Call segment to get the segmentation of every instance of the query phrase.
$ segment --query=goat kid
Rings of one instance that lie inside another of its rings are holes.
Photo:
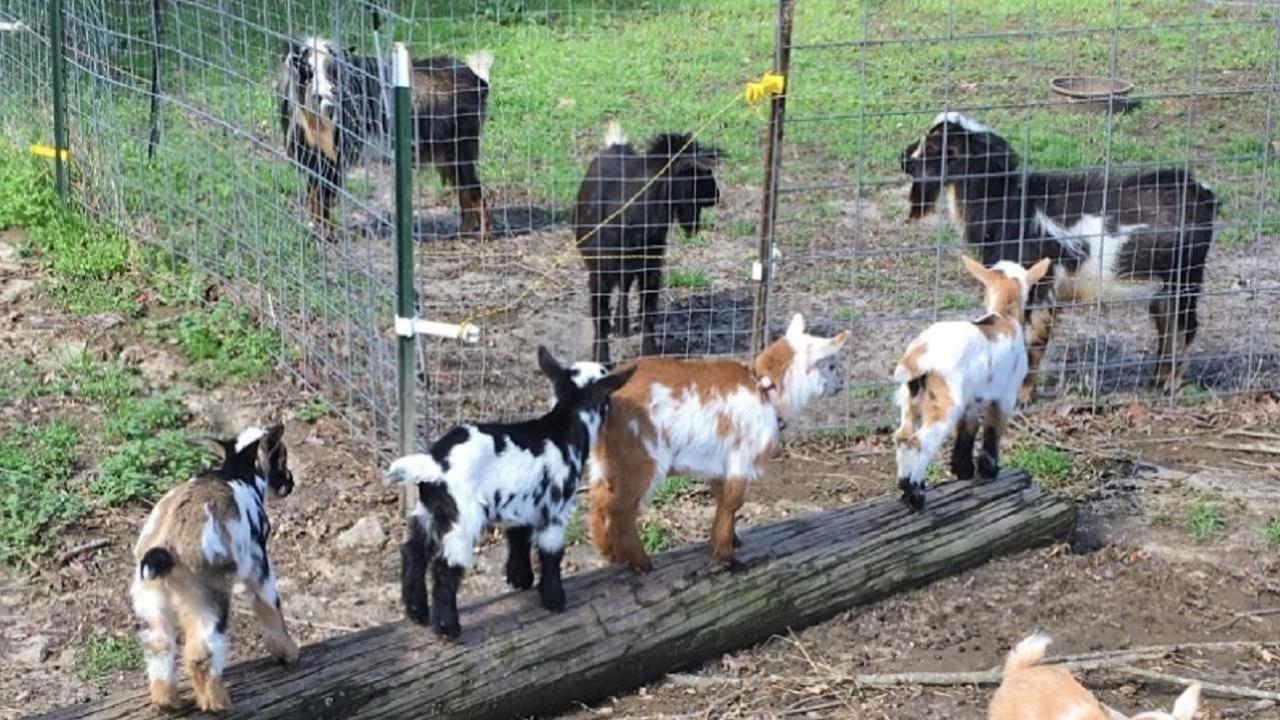
[[[958,479],[972,479],[975,471],[973,454],[980,413],[984,414],[984,436],[976,471],[986,480],[997,476],[1000,439],[1017,402],[1019,388],[1027,372],[1027,357],[1021,319],[1030,288],[1049,270],[1051,258],[1044,258],[1027,270],[1015,262],[1000,261],[990,270],[964,254],[961,258],[966,270],[983,284],[987,314],[977,320],[937,322],[915,337],[895,367],[894,381],[898,383],[897,402],[901,410],[901,423],[894,435],[898,481],[904,500],[917,510],[923,509],[925,500],[925,472],[932,458],[948,435],[957,431],[950,470]]]
[[[383,104],[383,85],[377,58],[357,55],[354,50],[343,50],[322,37],[287,41],[282,70],[283,94],[279,106],[280,122],[289,156],[306,175],[308,212],[314,227],[326,237],[331,237],[331,209],[349,168],[359,160],[366,145],[389,132],[391,124]],[[462,62],[445,56],[413,61],[412,76],[414,140],[419,163],[433,163],[444,182],[457,190],[460,209],[460,231],[463,236],[488,237],[488,220],[477,170],[480,138],[486,116],[492,53],[480,50]]]
[[[648,572],[653,566],[641,543],[636,525],[637,514],[648,495],[672,472],[707,478],[717,505],[710,538],[713,556],[731,568],[735,566],[736,513],[744,501],[747,485],[762,475],[785,422],[796,418],[814,399],[835,394],[843,385],[836,358],[848,338],[847,330],[829,339],[806,334],[803,317],[796,313],[785,334],[762,351],[750,364],[727,359],[640,358],[629,368],[634,371],[631,381],[614,395],[612,409],[590,454],[590,524],[592,540],[601,554],[612,563],[626,564],[637,572]]]
[[[628,143],[618,123],[611,123],[606,133],[604,148],[592,160],[578,191],[574,213],[575,241],[586,265],[594,330],[593,361],[609,363],[610,303],[615,289],[621,291],[617,329],[621,335],[631,332],[628,299],[633,284],[639,287],[643,355],[658,354],[652,326],[656,319],[669,229],[674,221],[689,236],[700,231],[702,211],[718,204],[720,196],[714,173],[723,153],[717,148],[700,144],[688,134],[664,133],[652,138],[643,153]]]
[[[199,710],[217,712],[231,709],[231,702],[221,678],[227,655],[226,627],[233,585],[242,584],[252,593],[254,613],[263,630],[265,645],[279,663],[293,664],[300,651],[286,630],[274,572],[265,549],[271,528],[263,505],[269,489],[275,497],[285,497],[293,490],[293,477],[288,468],[282,424],[267,428],[249,427],[232,440],[217,440],[224,453],[223,463],[166,492],[150,513],[134,548],[137,570],[130,589],[135,613],[145,627],[140,636],[146,658],[151,703],[164,708],[178,708],[179,699],[175,677],[176,625],[181,627],[185,664]]]
[[[1024,402],[1034,397],[1035,374],[1049,342],[1058,303],[1146,301],[1158,335],[1156,381],[1171,392],[1179,386],[1187,351],[1198,329],[1197,309],[1218,203],[1212,191],[1182,168],[1163,168],[1127,173],[1026,173],[1009,143],[986,126],[954,111],[939,114],[926,134],[903,151],[900,165],[912,177],[909,217],[916,220],[934,208],[944,188],[951,221],[960,228],[967,243],[978,248],[987,267],[1003,260],[1026,264],[1047,256],[1054,260],[1048,283],[1035,287],[1029,312],[1029,372],[1021,395]]]
[[[1200,701],[1201,686],[1197,683],[1188,687],[1176,700],[1172,713],[1156,711],[1142,713],[1130,717],[1098,701],[1089,691],[1079,684],[1064,667],[1039,665],[1051,640],[1046,635],[1034,634],[1019,642],[1007,656],[1001,684],[992,697],[989,707],[989,720],[1192,720]]]
[[[402,546],[402,597],[408,618],[423,625],[430,623],[441,635],[455,639],[461,631],[455,596],[464,571],[472,562],[474,546],[487,526],[504,526],[509,549],[505,575],[512,588],[532,588],[531,542],[538,546],[541,574],[538,588],[543,605],[556,613],[564,609],[566,600],[560,573],[565,527],[573,512],[584,460],[610,410],[610,394],[626,383],[633,371],[610,374],[601,364],[581,362],[564,369],[544,347],[538,347],[539,367],[553,385],[557,400],[551,410],[539,418],[521,423],[465,425],[452,429],[432,445],[429,454],[408,455],[394,462],[386,476],[388,483],[417,484],[420,496],[408,525],[409,536]],[[432,601],[428,602],[425,578],[429,562],[433,578]]]

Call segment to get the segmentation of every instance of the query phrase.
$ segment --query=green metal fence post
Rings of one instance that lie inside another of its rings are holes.
[[[65,202],[68,196],[68,183],[66,162],[67,146],[67,138],[65,98],[63,4],[62,0],[49,0],[49,23],[54,121],[54,146],[55,188],[60,199]]]
[[[410,58],[404,43],[395,43],[392,54],[394,95],[393,100],[396,223],[397,271],[397,309],[396,330],[398,338],[399,450],[401,455],[413,452],[415,429],[415,375],[414,371],[416,332],[413,322],[415,314],[414,259],[413,245],[412,158],[413,151],[411,119],[412,105],[410,91]],[[401,511],[406,513],[410,506],[408,489],[401,494]]]

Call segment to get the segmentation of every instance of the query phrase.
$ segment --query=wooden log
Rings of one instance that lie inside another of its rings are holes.
[[[422,627],[399,621],[304,647],[299,665],[286,670],[262,659],[231,667],[226,678],[236,707],[230,718],[505,718],[551,713],[632,689],[670,672],[830,618],[848,609],[978,566],[994,556],[1025,549],[1065,536],[1075,521],[1073,503],[1033,487],[1022,471],[1009,471],[988,483],[953,482],[931,489],[927,511],[916,515],[895,496],[743,530],[738,555],[744,569],[730,573],[711,560],[705,542],[655,556],[655,571],[643,577],[614,566],[565,579],[569,607],[560,615],[543,610],[534,590],[488,598],[461,609],[463,633],[458,643],[448,643]],[[154,719],[140,676],[136,687],[97,702],[62,709],[47,718]]]

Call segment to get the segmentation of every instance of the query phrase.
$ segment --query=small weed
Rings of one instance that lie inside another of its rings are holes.
[[[734,237],[748,237],[756,235],[756,222],[749,219],[741,218],[733,221],[729,226],[730,233]]]
[[[0,526],[0,562],[11,564],[14,560],[31,557],[46,552],[55,544],[58,532],[64,525],[87,511],[87,505],[67,486],[75,471],[74,457],[78,438],[76,431],[71,425],[53,423],[42,427],[20,427],[0,438]]]
[[[1186,520],[1186,530],[1189,537],[1197,543],[1207,542],[1215,538],[1226,529],[1226,521],[1216,504],[1205,500],[1198,500],[1188,510]]]
[[[663,552],[673,544],[673,536],[659,521],[653,520],[642,523],[640,530],[640,534],[643,547],[646,553],[653,554]]]
[[[855,322],[860,319],[860,314],[855,309],[848,307],[841,307],[837,309],[836,315],[837,319],[843,322]]]
[[[873,428],[863,425],[855,425],[850,427],[835,427],[819,428],[814,430],[814,436],[818,438],[825,438],[846,441],[863,439],[869,437],[874,434]]]
[[[309,424],[314,423],[320,419],[331,414],[332,410],[326,402],[320,399],[316,399],[298,409],[295,413],[295,417],[301,421]]]
[[[209,451],[191,442],[183,432],[178,430],[165,430],[155,434],[127,441],[99,464],[97,477],[88,488],[99,500],[110,505],[120,504],[136,499],[150,500],[209,465]]]
[[[926,469],[925,478],[927,485],[936,485],[944,476],[944,474],[941,466],[936,463],[930,463]]]
[[[90,636],[84,646],[77,652],[75,660],[76,675],[83,683],[103,679],[111,672],[138,670],[143,666],[143,655],[138,642],[131,638],[105,634]]]
[[[0,361],[0,405],[6,405],[14,400],[61,394],[66,391],[65,383],[59,379],[52,382],[45,382],[41,377],[40,370],[27,359],[7,359]]]
[[[253,324],[248,311],[236,308],[223,300],[203,308],[188,312],[179,319],[177,342],[188,360],[193,364],[193,380],[199,385],[208,387],[226,382],[235,383],[261,376],[271,369],[274,355],[280,350],[280,342],[276,335]]]
[[[1270,544],[1280,544],[1280,520],[1271,520],[1263,529],[1263,536]]]
[[[938,309],[943,311],[968,309],[974,305],[974,301],[972,297],[964,294],[953,292],[945,292],[940,297],[938,301]]]
[[[705,289],[711,286],[710,280],[703,270],[674,268],[668,271],[665,280],[667,287],[674,288]]]
[[[896,389],[893,385],[878,384],[876,385],[865,385],[854,387],[849,390],[849,398],[857,400],[870,400],[887,399],[892,397]]]
[[[1031,441],[1024,438],[1014,445],[1007,453],[1007,464],[1025,470],[1040,485],[1050,485],[1065,480],[1069,474],[1071,465],[1071,455],[1067,452],[1042,443]]]
[[[105,431],[109,439],[138,440],[150,437],[163,430],[181,429],[188,422],[189,414],[185,406],[176,399],[176,393],[171,392],[135,400],[131,399],[123,402],[107,420]]]
[[[97,363],[85,352],[68,359],[63,368],[67,388],[73,396],[110,408],[131,397],[139,391],[142,385],[142,380],[137,370],[118,362]]]
[[[576,505],[573,513],[565,526],[564,537],[564,541],[566,545],[573,545],[577,544],[583,540],[585,536],[585,515],[586,509],[584,504],[580,502]]]
[[[693,483],[691,478],[681,475],[669,475],[653,493],[650,503],[653,508],[661,508],[670,504],[680,496],[690,491]]]
[[[1175,524],[1174,518],[1167,514],[1162,513],[1152,517],[1149,522],[1152,527],[1161,527],[1166,528],[1173,527]]]

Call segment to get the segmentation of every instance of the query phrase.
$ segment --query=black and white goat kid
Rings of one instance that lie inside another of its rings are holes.
[[[1028,314],[1028,371],[1020,397],[1024,402],[1034,396],[1035,373],[1051,335],[1056,302],[1092,302],[1147,301],[1158,335],[1156,381],[1170,391],[1179,385],[1187,351],[1198,329],[1197,309],[1218,203],[1212,191],[1185,169],[1172,167],[1124,173],[1112,172],[1043,173],[1024,171],[1010,144],[991,129],[957,112],[939,113],[926,135],[903,150],[901,166],[912,178],[909,217],[915,220],[933,209],[944,189],[951,221],[960,227],[967,243],[979,247],[986,267],[1007,259],[1027,266],[1045,256],[1054,259],[1050,274],[1033,291]]]
[[[358,55],[321,38],[307,38],[301,41],[290,39],[285,50],[281,82],[280,123],[289,156],[306,175],[308,212],[316,230],[328,236],[331,229],[330,216],[337,191],[342,187],[346,171],[360,159],[365,145],[391,131],[391,124],[383,103],[383,85],[377,58]],[[492,53],[480,51],[461,61],[445,56],[412,61],[413,129],[419,163],[433,163],[444,182],[456,189],[460,208],[460,230],[463,236],[487,237],[488,225],[481,182],[478,176],[479,144],[486,113]]]
[[[221,464],[166,492],[150,513],[133,550],[137,564],[131,590],[134,609],[145,629],[141,633],[152,703],[168,709],[180,706],[175,677],[176,629],[181,628],[185,664],[199,710],[216,712],[230,709],[231,702],[221,678],[227,655],[226,630],[231,592],[240,583],[253,595],[254,613],[263,630],[265,644],[275,659],[288,665],[298,660],[298,648],[287,632],[266,545],[271,530],[264,505],[267,492],[282,498],[293,490],[293,477],[288,468],[282,424],[267,428],[249,427],[232,440],[217,440],[225,455]]]
[[[622,290],[616,331],[626,335],[630,330],[628,295],[633,284],[639,284],[643,356],[658,353],[652,327],[656,321],[669,228],[675,221],[688,236],[700,231],[702,210],[717,205],[720,195],[714,173],[722,154],[718,148],[699,144],[688,134],[665,133],[653,137],[642,153],[628,143],[617,123],[611,123],[606,133],[605,146],[591,162],[577,194],[574,217],[575,241],[586,265],[594,330],[593,361],[609,363],[610,303],[614,289]]]
[[[454,639],[461,633],[456,597],[463,571],[472,563],[475,544],[487,526],[504,526],[508,547],[506,578],[515,589],[532,588],[531,544],[537,544],[540,562],[539,592],[544,607],[557,612],[564,609],[565,597],[560,575],[566,525],[574,509],[584,461],[609,410],[609,395],[626,383],[634,369],[611,375],[603,365],[584,361],[564,369],[544,347],[538,347],[539,368],[553,383],[556,401],[550,412],[536,419],[512,424],[462,425],[451,430],[433,444],[428,454],[413,454],[394,461],[386,475],[387,483],[417,484],[420,496],[408,525],[408,538],[402,545],[402,597],[408,618],[423,625],[430,622],[438,633]],[[426,576],[429,562],[432,576],[432,600],[427,599]]]

